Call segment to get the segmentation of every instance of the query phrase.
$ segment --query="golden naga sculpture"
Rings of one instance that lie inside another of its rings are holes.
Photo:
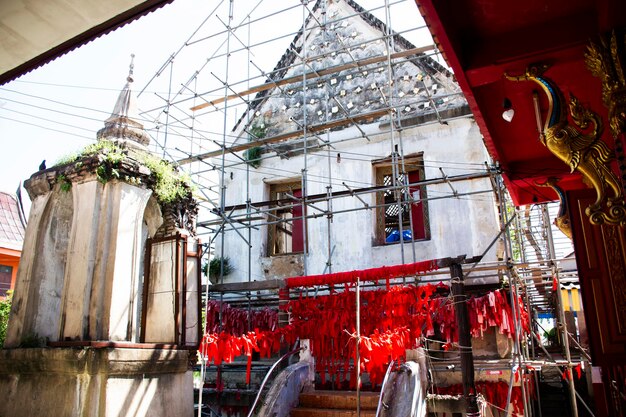
[[[543,127],[542,142],[548,149],[553,154],[570,166],[571,172],[577,171],[582,173],[584,183],[595,189],[597,194],[596,201],[584,210],[592,224],[626,225],[626,210],[621,185],[609,165],[612,158],[612,153],[608,146],[600,139],[603,128],[602,123],[598,115],[583,107],[574,96],[570,94],[569,113],[575,126],[569,124],[564,98],[559,88],[550,80],[542,75],[548,67],[535,65],[529,67],[523,75],[517,76],[504,75],[510,81],[532,81],[539,85],[548,98],[548,115]]]
[[[626,35],[622,34],[619,35],[614,31],[600,38],[598,43],[591,42],[587,49],[585,56],[586,65],[593,75],[601,80],[602,84],[602,98],[604,103],[608,109],[608,118],[612,133],[615,138],[626,131]]]
[[[558,184],[559,179],[554,177],[549,177],[544,183],[535,182],[535,184],[541,187],[547,187],[551,188],[556,192],[558,196],[560,201],[560,205],[558,214],[554,221],[554,223],[557,227],[564,234],[570,239],[572,239],[572,231],[570,219],[567,207],[567,201],[566,196],[563,190]]]

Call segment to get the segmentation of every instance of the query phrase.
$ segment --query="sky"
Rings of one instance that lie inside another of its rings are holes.
[[[301,26],[306,11],[299,0],[249,0],[232,2],[232,10],[228,1],[176,0],[174,2],[111,33],[103,36],[7,84],[0,86],[0,190],[14,193],[20,183],[37,171],[42,160],[46,160],[47,166],[95,141],[97,131],[103,127],[128,76],[131,54],[135,54],[132,89],[138,94],[137,100],[146,128],[155,142],[153,149],[168,158],[174,159],[211,149],[214,141],[221,141],[224,130],[229,131],[243,109],[234,107],[226,113],[212,108],[190,117],[189,108],[206,100],[224,95],[224,81],[237,90],[264,83],[264,73],[272,70]],[[414,1],[390,1],[390,19],[393,29],[400,32],[418,27],[402,34],[418,46],[432,43]],[[379,8],[372,12],[385,22],[384,0],[356,0],[366,9]],[[229,22],[234,36],[226,37],[226,26]],[[172,104],[171,111],[164,111],[168,97]],[[247,50],[243,45],[256,45]]]

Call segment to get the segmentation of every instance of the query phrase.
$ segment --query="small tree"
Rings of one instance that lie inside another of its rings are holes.
[[[217,279],[219,278],[221,272],[223,271],[223,275],[226,276],[232,272],[233,268],[228,257],[220,258],[222,257],[214,257],[210,262],[203,264],[202,271],[205,276],[208,276],[209,280],[213,283],[217,283]]]
[[[6,336],[11,305],[12,299],[12,292],[13,291],[9,290],[5,299],[0,301],[0,348],[4,347],[4,343]]]

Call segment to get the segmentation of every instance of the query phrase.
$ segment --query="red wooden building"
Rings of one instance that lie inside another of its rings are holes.
[[[590,334],[593,362],[602,368],[603,385],[595,397],[597,415],[623,415],[626,411],[626,290],[624,183],[626,172],[624,162],[624,134],[626,127],[626,37],[626,3],[618,0],[567,0],[510,2],[493,0],[419,0],[418,5],[435,40],[453,69],[481,129],[487,148],[500,165],[513,200],[518,205],[554,200],[558,197],[552,190],[538,185],[553,177],[565,191],[576,253],[585,312]],[[503,112],[510,109],[514,112],[511,121],[503,119]]]

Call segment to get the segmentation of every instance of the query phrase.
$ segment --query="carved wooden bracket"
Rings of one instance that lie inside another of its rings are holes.
[[[535,182],[536,185],[542,187],[548,187],[553,189],[557,194],[559,198],[560,202],[560,206],[558,214],[554,221],[554,223],[560,231],[567,236],[571,241],[572,237],[572,230],[571,226],[570,217],[567,208],[567,201],[566,196],[562,188],[557,185],[559,180],[558,178],[553,177],[549,177],[544,183]]]
[[[608,163],[614,158],[611,149],[600,139],[603,131],[602,121],[597,114],[582,106],[571,93],[567,107],[562,93],[553,81],[543,76],[548,67],[544,65],[532,65],[520,76],[504,76],[510,81],[532,81],[539,85],[548,98],[548,115],[543,127],[543,142],[550,152],[570,166],[571,172],[577,171],[582,174],[584,183],[596,190],[597,200],[585,210],[592,224],[626,225],[626,211],[621,184]],[[572,123],[568,120],[566,108],[568,109]]]

